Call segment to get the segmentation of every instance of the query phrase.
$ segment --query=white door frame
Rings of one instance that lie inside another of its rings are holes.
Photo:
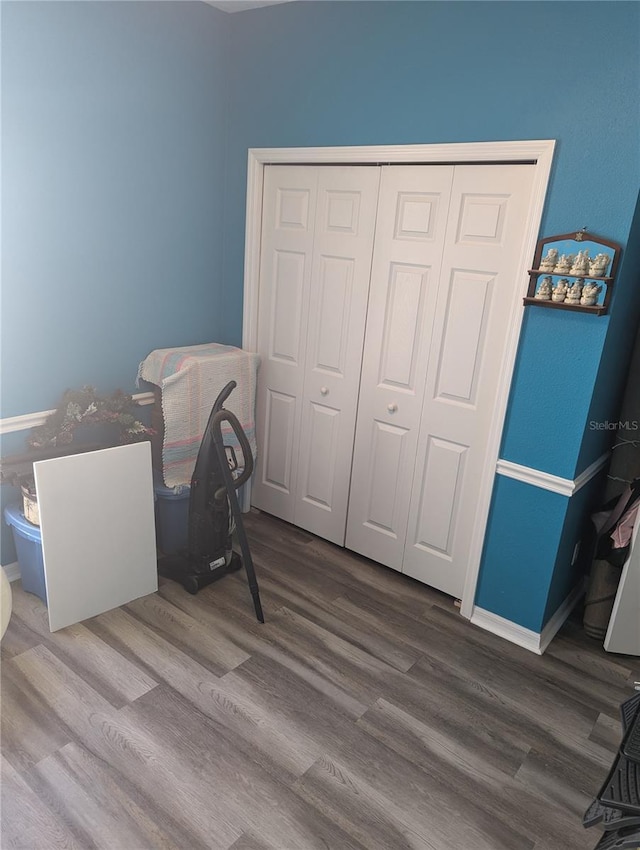
[[[523,141],[463,143],[424,145],[248,149],[243,319],[243,348],[256,352],[257,344],[259,276],[264,166],[271,164],[372,164],[503,163],[530,161],[535,169],[531,200],[526,225],[524,242],[517,273],[522,281],[521,287],[514,289],[510,318],[510,327],[482,476],[477,511],[472,534],[469,562],[460,608],[461,614],[468,619],[472,615],[493,486],[523,316],[522,297],[526,295],[529,283],[527,272],[537,241],[551,169],[555,140],[527,140]]]

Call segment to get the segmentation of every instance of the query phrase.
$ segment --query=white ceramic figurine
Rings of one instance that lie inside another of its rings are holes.
[[[535,294],[535,299],[542,300],[550,300],[552,296],[552,280],[551,276],[545,276],[542,280],[539,287]]]
[[[605,253],[599,253],[596,257],[591,260],[589,264],[589,274],[596,277],[605,277],[607,273],[607,268],[609,264],[610,260],[609,256]]]
[[[556,265],[555,269],[555,273],[568,274],[575,259],[575,255],[570,255],[562,254],[559,259]]]
[[[590,264],[589,250],[585,249],[584,251],[579,252],[575,258],[572,266],[570,270],[570,275],[581,276],[586,276],[589,272],[589,262]]]
[[[541,271],[550,272],[554,271],[556,264],[558,260],[558,251],[554,248],[550,248],[545,257],[541,259],[540,269]]]
[[[602,285],[598,285],[593,282],[587,282],[583,288],[580,300],[580,304],[586,306],[592,306],[596,304],[598,296],[602,290]]]
[[[563,278],[558,281],[552,292],[552,301],[557,303],[565,301],[569,287],[569,281],[565,278]]]
[[[582,291],[582,286],[577,280],[569,289],[566,296],[566,303],[571,304],[579,304]]]

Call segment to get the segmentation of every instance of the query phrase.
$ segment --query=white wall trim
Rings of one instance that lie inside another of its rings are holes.
[[[0,419],[0,435],[10,433],[26,430],[42,425],[50,414],[56,411],[48,410]],[[142,406],[148,405],[154,403],[154,392],[143,392],[132,396],[133,400]]]
[[[141,406],[145,406],[150,405],[155,403],[155,396],[153,392],[143,392],[132,395],[134,402]]]
[[[539,160],[546,155],[552,156],[555,140],[526,140],[430,144],[313,147],[293,148],[249,148],[249,157],[262,164],[367,163],[435,163],[497,161]]]
[[[581,581],[559,607],[540,633],[528,629],[489,611],[475,606],[470,619],[471,623],[511,642],[539,655],[543,654],[585,592],[585,582]]]
[[[602,470],[609,461],[611,452],[606,452],[583,471],[574,481],[574,493],[579,490]]]
[[[522,280],[521,291],[514,300],[499,382],[493,421],[490,429],[470,545],[469,564],[462,595],[460,613],[468,619],[472,615],[497,461],[508,401],[523,316],[522,296],[526,295],[528,284],[527,272],[536,246],[550,174],[555,143],[554,139],[422,145],[395,145],[297,148],[248,149],[243,318],[243,348],[252,351],[257,349],[259,273],[264,167],[269,164],[362,163],[376,163],[507,162],[529,160],[535,162],[533,188],[516,279]]]
[[[542,654],[540,642],[541,634],[530,630],[502,617],[475,605],[469,622],[479,627],[526,649],[537,654]]]
[[[567,479],[542,471],[501,459],[496,463],[496,473],[534,486],[552,492],[569,497],[573,495],[602,470],[609,458],[608,451],[588,467],[575,479]]]
[[[55,411],[49,410],[0,419],[0,435],[3,434],[26,430],[42,425],[48,416]]]
[[[21,575],[18,561],[4,566],[2,568],[7,576],[8,579],[11,583],[21,578]]]
[[[586,591],[587,580],[586,576],[573,590],[559,607],[544,627],[540,636],[540,650],[542,654],[546,649],[578,603],[584,595]]]

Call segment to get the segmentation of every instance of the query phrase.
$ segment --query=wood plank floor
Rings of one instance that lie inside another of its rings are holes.
[[[266,618],[265,625],[257,624],[243,573],[237,573],[191,597],[173,582],[161,580],[160,592],[51,635],[43,603],[14,584],[14,613],[2,646],[2,848],[141,850],[152,848],[188,850],[402,850],[590,850],[600,833],[582,828],[580,817],[603,781],[620,738],[618,707],[640,677],[640,659],[609,655],[583,634],[578,623],[568,623],[541,658],[476,628],[461,618],[448,597],[264,515],[250,514],[247,522]]]

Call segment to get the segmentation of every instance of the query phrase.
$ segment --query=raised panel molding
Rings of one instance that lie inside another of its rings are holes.
[[[287,361],[298,365],[300,344],[299,333],[302,304],[302,294],[305,257],[300,253],[277,250],[274,254],[273,260],[275,267],[273,276],[274,284],[274,295],[272,305],[269,338],[270,358],[280,361]],[[291,305],[291,310],[282,310],[282,303]],[[287,321],[278,321],[281,316],[287,316]]]
[[[332,190],[327,192],[327,206],[326,231],[335,231],[346,233],[356,234],[358,230],[360,203],[360,193],[354,192]]]
[[[287,229],[301,229],[306,230],[308,226],[309,202],[309,194],[308,190],[296,189],[279,189],[277,195],[277,204],[276,219],[278,228]]]
[[[330,510],[332,505],[332,498],[339,418],[340,412],[335,409],[316,402],[311,402],[308,414],[310,418],[310,441],[308,457],[304,460],[305,466],[304,484],[302,490],[302,498],[325,510]]]
[[[489,195],[465,194],[463,197],[458,228],[457,241],[461,243],[474,244],[501,244],[508,196],[500,195]]]
[[[451,560],[451,542],[458,513],[457,509],[464,472],[465,458],[468,447],[440,438],[431,436],[428,442],[424,476],[414,545]]]
[[[315,317],[315,347],[314,368],[342,376],[345,371],[345,357],[347,346],[347,335],[350,316],[348,306],[351,302],[351,294],[355,264],[352,258],[321,256],[320,261],[320,309]]]
[[[440,195],[420,193],[400,193],[398,197],[394,238],[401,240],[405,239],[422,241],[433,240],[435,223],[437,219],[437,206]]]
[[[426,291],[428,284],[428,268],[392,262],[389,272],[389,281],[384,320],[384,334],[380,357],[379,384],[414,391],[414,385],[418,344],[418,329],[422,324],[422,317]]]
[[[398,481],[398,472],[402,466],[402,458],[404,451],[404,437],[408,433],[407,429],[376,420],[373,424],[374,430],[368,492],[369,496],[365,525],[390,536],[397,537],[396,525],[397,521],[396,513]],[[382,457],[384,463],[379,463]]]
[[[492,298],[494,274],[452,269],[438,372],[436,397],[474,405],[476,396],[486,332],[486,319]]]
[[[291,460],[290,453],[287,449],[291,442],[291,434],[295,417],[296,399],[292,396],[268,389],[267,404],[265,445],[269,447],[264,466],[263,479],[262,483],[280,490],[285,493],[290,493]]]

